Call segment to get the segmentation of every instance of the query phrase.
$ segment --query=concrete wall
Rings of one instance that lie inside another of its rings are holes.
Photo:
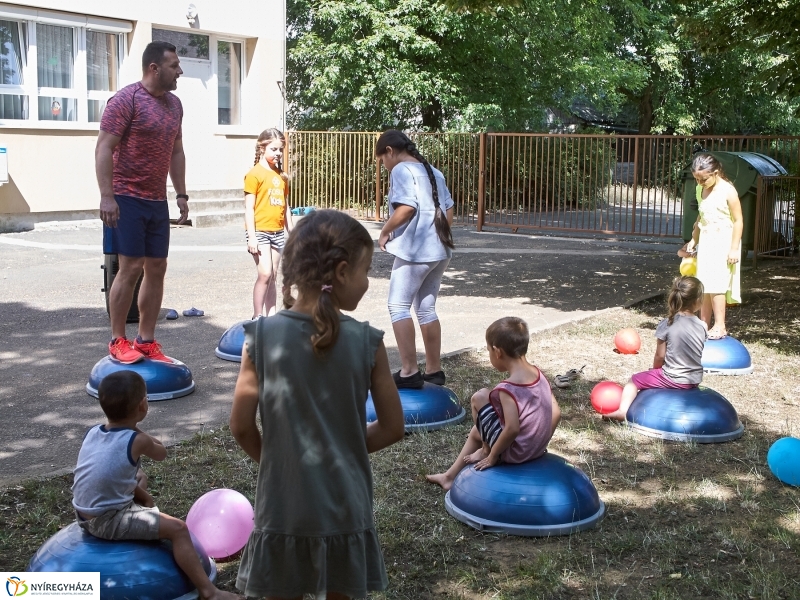
[[[127,56],[120,68],[120,85],[124,86],[141,78],[141,53],[151,38],[153,27],[180,30],[211,35],[211,49],[213,55],[216,37],[242,42],[245,66],[241,90],[241,125],[217,126],[216,113],[217,94],[216,76],[208,64],[184,59],[185,75],[179,80],[177,93],[184,105],[184,143],[187,159],[187,190],[227,190],[241,187],[243,175],[252,164],[255,138],[266,127],[283,127],[283,101],[277,82],[283,80],[285,26],[282,0],[31,0],[27,1],[5,0],[0,6],[7,9],[14,5],[30,9],[44,9],[129,21],[133,30],[126,35]],[[97,211],[99,195],[94,172],[94,149],[98,127],[96,123],[41,122],[31,123],[7,120],[0,123],[0,144],[8,147],[9,183],[0,187],[0,231],[26,228],[19,225],[42,219],[85,217],[88,211]],[[198,8],[197,22],[190,28],[185,15],[190,1]],[[36,99],[30,98],[31,111],[36,109]]]

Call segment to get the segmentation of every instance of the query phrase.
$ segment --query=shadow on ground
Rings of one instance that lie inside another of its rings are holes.
[[[746,344],[758,342],[783,354],[800,355],[800,263],[774,263],[764,262],[760,268],[743,271],[741,280],[742,301],[740,305],[729,306],[726,311],[726,326],[729,334]],[[649,316],[665,315],[664,297],[640,304],[637,308]]]
[[[783,386],[794,386],[794,361],[759,344],[752,349],[758,371],[746,377],[707,377],[703,384],[719,390],[734,404],[746,429],[743,437],[730,443],[706,445],[674,443],[644,437],[622,426],[601,422],[590,406],[588,396],[595,383],[606,378],[622,381],[651,358],[655,342],[643,337],[644,349],[639,357],[614,355],[610,340],[618,327],[654,325],[646,314],[615,310],[593,320],[533,336],[530,353],[550,377],[560,363],[588,360],[587,374],[569,389],[555,391],[564,417],[548,449],[566,458],[591,477],[608,509],[604,520],[594,529],[559,538],[520,538],[476,531],[452,519],[445,511],[442,490],[424,481],[424,474],[447,469],[463,443],[470,424],[407,436],[403,441],[372,456],[376,519],[391,587],[375,598],[455,599],[500,597],[510,599],[549,598],[795,598],[800,524],[795,489],[781,484],[766,470],[765,457],[771,442],[786,433],[787,423],[797,423],[800,406],[795,402],[777,403]],[[166,512],[182,518],[199,495],[214,487],[229,487],[255,499],[255,467],[223,428],[171,449],[166,462],[146,465],[158,504]],[[18,571],[43,540],[74,518],[69,505],[69,475],[8,489],[0,498],[0,568]],[[475,389],[496,384],[503,376],[487,366],[485,354],[471,353],[445,360],[445,366],[464,407]],[[232,589],[238,562],[223,564],[219,580],[226,589]]]
[[[101,307],[99,257],[76,250],[8,247],[0,255],[5,290],[0,340],[0,484],[72,468],[85,430],[103,418],[96,401],[84,389],[92,366],[107,353],[108,317]],[[515,312],[523,305],[540,306],[564,312],[593,310],[615,306],[666,287],[671,279],[676,257],[670,254],[596,241],[483,235],[462,231],[456,233],[462,252],[455,255],[443,280],[442,295],[450,334],[462,332],[465,342],[456,337],[450,344],[454,350],[479,343],[493,312]],[[176,241],[198,249],[172,255],[166,283],[165,306],[205,308],[207,317],[158,322],[158,338],[167,353],[190,366],[198,389],[187,397],[151,404],[147,428],[168,443],[227,421],[238,365],[215,358],[213,351],[225,328],[248,315],[254,268],[243,252],[216,252],[204,242],[220,243],[235,231],[176,231]],[[357,318],[374,320],[380,314],[390,329],[385,301],[393,256],[377,251],[373,262],[371,298],[354,314]],[[65,232],[33,232],[25,238],[50,243],[86,243],[98,237],[98,232],[69,231]],[[562,317],[553,311],[544,316],[531,309],[530,325]],[[396,364],[397,350],[387,343],[390,359]],[[129,338],[136,329],[129,325]]]
[[[0,411],[4,416],[0,421],[0,481],[49,473],[74,465],[80,443],[87,428],[104,420],[96,399],[86,394],[85,387],[90,371],[96,362],[107,354],[108,320],[106,313],[95,308],[63,308],[52,311],[43,311],[26,304],[12,302],[0,304],[4,322],[0,347]],[[200,430],[208,423],[216,424],[226,420],[239,364],[218,360],[212,351],[224,330],[201,318],[163,321],[163,310],[157,333],[166,353],[190,365],[197,388],[192,395],[168,401],[152,403],[147,419],[147,429],[168,443]],[[136,327],[129,324],[129,338]]]
[[[627,251],[603,255],[607,248],[597,248],[598,254],[570,254],[566,248],[563,254],[515,254],[513,248],[505,248],[503,254],[461,253],[456,252],[443,279],[441,296],[460,296],[493,299],[524,298],[524,303],[565,311],[591,311],[620,305],[648,294],[668,288],[677,269],[674,255],[655,252]],[[376,250],[370,277],[389,279],[394,257]]]
[[[599,597],[632,598],[792,597],[796,586],[798,532],[793,489],[781,484],[765,470],[765,455],[771,443],[784,432],[779,424],[762,417],[757,406],[735,400],[746,430],[742,438],[731,443],[705,445],[674,443],[644,437],[622,426],[601,422],[588,403],[588,393],[600,379],[584,379],[568,391],[556,391],[564,416],[548,450],[569,460],[590,476],[607,508],[604,520],[594,529],[559,538],[523,538],[478,532],[453,521],[444,511],[443,492],[423,480],[424,474],[446,469],[459,450],[470,425],[414,436],[374,457],[377,517],[392,587],[386,598],[572,598]],[[498,379],[475,354],[452,359],[447,366],[458,363],[458,385],[471,391]],[[708,378],[707,385],[732,384],[727,380]]]

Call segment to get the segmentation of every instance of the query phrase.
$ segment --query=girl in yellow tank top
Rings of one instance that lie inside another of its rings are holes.
[[[257,141],[254,167],[246,174],[244,182],[246,239],[248,252],[252,255],[257,267],[257,277],[253,291],[253,318],[263,315],[270,316],[276,312],[277,295],[275,282],[285,241],[285,235],[291,231],[293,225],[287,199],[289,193],[288,178],[281,168],[281,161],[285,140],[283,133],[276,129],[267,129],[260,134]]]

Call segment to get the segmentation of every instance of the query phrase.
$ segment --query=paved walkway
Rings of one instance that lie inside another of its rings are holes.
[[[87,395],[84,387],[93,364],[106,354],[109,330],[102,288],[100,221],[77,225],[68,224],[25,233],[0,235],[0,487],[26,478],[71,470],[85,430],[103,418],[95,399]],[[443,354],[483,345],[485,326],[500,316],[516,315],[525,319],[534,331],[612,307],[667,287],[676,269],[677,242],[652,243],[483,233],[457,228],[454,232],[458,249],[444,278],[438,310],[443,328]],[[206,229],[174,228],[163,307],[181,310],[194,306],[205,310],[207,316],[159,322],[157,334],[166,351],[191,367],[198,390],[188,397],[153,404],[144,427],[171,444],[202,430],[214,429],[227,421],[239,364],[219,360],[212,353],[222,333],[235,322],[251,315],[251,293],[255,270],[243,244],[240,226]],[[376,252],[369,291],[353,316],[387,331],[385,341],[393,368],[400,365],[385,303],[393,257]],[[379,226],[373,223],[364,223],[377,240]],[[136,333],[131,324],[128,337]]]

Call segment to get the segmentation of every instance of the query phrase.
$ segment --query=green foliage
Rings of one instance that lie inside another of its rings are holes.
[[[731,40],[730,18],[723,18],[718,14],[715,22],[700,26],[694,4],[679,0],[627,0],[611,5],[610,12],[618,38],[612,42],[619,58],[640,71],[640,78],[646,83],[639,87],[625,87],[620,89],[639,114],[638,133],[738,133],[742,134],[773,133],[788,134],[800,132],[800,128],[792,115],[798,103],[764,89],[760,82],[763,75],[775,61],[770,53],[751,44],[733,43],[718,47],[714,54],[703,50],[714,39]]]
[[[490,12],[454,12],[431,0],[379,0],[335,1],[299,0],[289,6],[288,78],[289,122],[294,128],[379,130],[391,126],[402,128],[461,131],[481,129],[508,130],[536,130],[542,127],[545,107],[567,108],[572,98],[579,94],[613,111],[623,98],[614,88],[629,79],[627,70],[601,43],[612,33],[602,5],[594,0],[578,4],[568,0],[524,1],[519,6],[499,7]]]
[[[764,62],[758,80],[765,90],[776,93],[794,102],[797,108],[800,97],[800,0],[765,1],[761,0],[703,0],[698,3],[690,3],[693,9],[686,19],[687,28],[702,50],[717,55],[737,49],[762,55]]]
[[[605,137],[598,140],[585,141],[574,139],[535,136],[514,139],[489,137],[487,152],[486,182],[486,205],[493,210],[499,210],[511,214],[535,210],[546,212],[568,208],[593,209],[600,200],[602,191],[608,183],[608,177],[602,171],[601,165],[609,164],[609,157],[613,156],[612,137]]]
[[[495,11],[499,7],[517,7],[521,5],[521,0],[444,0],[444,4],[450,9],[454,11],[459,11],[486,12],[490,13]]]
[[[546,131],[545,108],[567,111],[576,101],[608,116],[611,121],[627,107],[638,113],[638,133],[800,134],[800,126],[792,115],[800,106],[797,94],[800,9],[800,0],[755,4],[755,0],[703,0],[700,10],[685,0],[620,0],[616,2],[557,0],[441,0],[295,0],[288,5],[288,123],[296,129],[379,130],[391,127],[421,131]],[[767,29],[781,25],[776,31],[796,33],[780,37]]]

